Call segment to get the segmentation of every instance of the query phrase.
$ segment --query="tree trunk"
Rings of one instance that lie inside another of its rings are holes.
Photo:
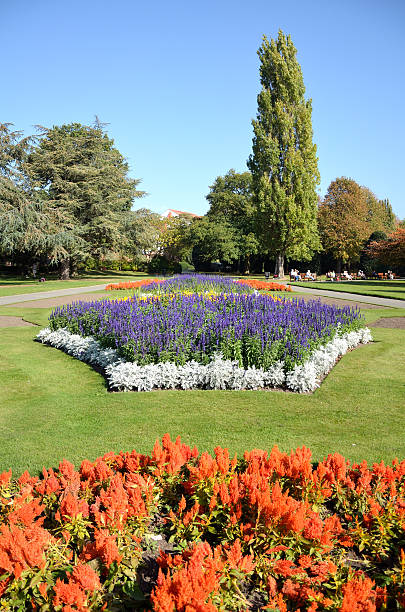
[[[69,280],[70,276],[70,257],[60,261],[60,279],[63,280]]]
[[[284,278],[284,254],[278,254],[276,257],[275,271],[275,275],[277,275],[279,279],[280,278]]]
[[[336,273],[340,275],[342,270],[342,260],[340,259],[337,260]]]

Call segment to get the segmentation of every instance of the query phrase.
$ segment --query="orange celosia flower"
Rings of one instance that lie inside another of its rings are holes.
[[[8,485],[10,482],[12,474],[12,470],[10,469],[9,471],[5,471],[0,474],[0,487]]]
[[[21,574],[24,569],[35,567],[43,568],[45,565],[45,551],[52,537],[45,529],[34,524],[28,527],[22,528],[15,525],[7,525],[3,524],[0,529],[0,569],[1,573],[7,572],[12,573],[17,577]]]
[[[60,505],[59,510],[55,515],[58,521],[67,517],[71,518],[75,518],[79,514],[85,517],[89,517],[89,507],[86,501],[87,500],[79,499],[70,493],[68,493],[63,499]]]
[[[279,283],[273,282],[269,282],[261,281],[254,279],[241,279],[235,282],[239,284],[246,285],[253,288],[257,290],[278,291],[292,291],[291,287]]]
[[[99,557],[106,566],[108,568],[114,561],[119,564],[122,559],[122,555],[120,555],[117,545],[115,536],[110,534],[107,530],[94,531],[94,541],[88,543],[84,548],[79,559],[87,561]]]
[[[130,281],[126,282],[112,283],[106,286],[104,290],[120,290],[135,289],[151,283],[160,283],[164,282],[163,279],[152,278],[150,279],[144,279],[137,281]]]
[[[375,600],[376,594],[373,589],[374,583],[370,578],[354,578],[343,586],[343,593],[344,595],[342,604],[338,612],[376,612]]]
[[[58,578],[56,581],[54,588],[53,606],[62,606],[66,604],[70,606],[75,606],[74,610],[84,611],[88,609],[86,605],[86,601],[87,597],[85,592],[76,581],[70,580],[66,583]],[[67,609],[65,606],[63,610]]]
[[[92,591],[92,592],[100,589],[101,587],[99,577],[97,573],[87,564],[79,564],[73,568],[72,578],[82,589]]]

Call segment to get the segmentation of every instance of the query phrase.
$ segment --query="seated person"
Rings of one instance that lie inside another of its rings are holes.
[[[365,279],[366,277],[365,273],[363,272],[365,271],[359,270],[358,273],[358,277],[361,279]]]
[[[388,278],[391,280],[395,279],[394,278],[394,275],[392,271],[388,270],[387,273]]]
[[[345,280],[352,280],[352,276],[349,274],[347,270],[345,270],[342,275]]]
[[[309,269],[308,269],[305,275],[305,278],[310,280],[314,280],[314,276],[311,273]]]

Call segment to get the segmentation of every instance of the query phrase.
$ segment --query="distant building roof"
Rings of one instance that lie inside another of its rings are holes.
[[[167,209],[162,215],[162,217],[167,218],[174,217],[182,215],[188,215],[192,217],[198,218],[201,216],[196,214],[188,212],[172,209]]]

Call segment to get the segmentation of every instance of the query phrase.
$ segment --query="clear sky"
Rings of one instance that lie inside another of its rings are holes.
[[[0,27],[1,71],[0,122],[11,122],[26,134],[32,133],[34,124],[50,126],[73,122],[92,123],[95,115],[108,125],[108,132],[129,162],[132,176],[142,179],[141,188],[150,194],[136,203],[161,213],[166,207],[202,214],[208,209],[205,196],[216,177],[232,168],[245,172],[252,141],[251,119],[256,115],[256,96],[260,88],[257,52],[263,35],[273,39],[280,28],[292,37],[303,72],[307,95],[313,99],[313,126],[321,176],[320,195],[324,195],[331,180],[345,175],[370,188],[380,198],[389,198],[396,214],[405,219],[404,177],[405,109],[405,0],[206,0],[196,1],[130,0],[0,0]]]

